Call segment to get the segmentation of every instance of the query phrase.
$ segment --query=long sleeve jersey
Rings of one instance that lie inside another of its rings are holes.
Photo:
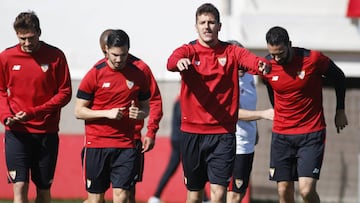
[[[162,104],[162,100],[159,88],[150,68],[144,61],[130,54],[129,53],[128,59],[128,63],[130,63],[134,65],[144,72],[147,78],[147,81],[149,85],[150,94],[150,98],[149,102],[150,110],[147,122],[147,129],[146,136],[155,139],[157,131],[158,131],[160,121],[163,115]],[[144,120],[140,120],[137,124],[135,128],[136,131],[134,137],[136,139],[141,139],[141,131],[144,125]]]
[[[234,133],[236,129],[236,125],[238,113],[239,90],[238,83],[238,69],[242,68],[253,74],[258,73],[258,65],[260,60],[266,63],[266,59],[256,56],[246,49],[224,42],[219,42],[216,46],[211,48],[202,46],[196,40],[188,44],[186,44],[174,50],[168,60],[167,67],[168,71],[178,71],[177,62],[183,58],[189,58],[191,62],[190,68],[180,72],[181,76],[181,93],[180,98],[182,119],[181,130],[189,133],[208,134]]]
[[[60,110],[70,101],[72,93],[70,74],[65,56],[61,50],[41,41],[40,49],[33,53],[27,53],[22,51],[19,44],[3,51],[0,55],[0,117],[2,124],[8,118],[13,116],[20,111],[26,112],[28,121],[14,124],[10,127],[5,125],[6,130],[34,133],[53,133],[59,131]]]

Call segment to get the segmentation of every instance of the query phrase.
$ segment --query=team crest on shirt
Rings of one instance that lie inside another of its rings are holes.
[[[243,180],[241,179],[236,179],[235,182],[236,187],[239,188],[243,185]]]
[[[298,71],[297,74],[300,79],[304,79],[305,75],[305,71],[303,69],[302,71]]]
[[[41,64],[41,68],[43,72],[47,72],[48,68],[49,68],[49,64]]]
[[[8,173],[11,179],[14,180],[15,180],[16,176],[16,171],[14,170],[12,171],[8,171]]]
[[[270,168],[269,170],[269,174],[271,178],[273,178],[275,170],[275,168]]]
[[[130,89],[134,86],[134,82],[132,81],[126,80],[127,87]]]
[[[88,189],[89,187],[90,189],[91,184],[91,180],[87,179],[86,184]]]
[[[197,61],[194,62],[196,66],[199,66],[200,65],[200,61],[195,60]]]
[[[220,65],[224,66],[226,64],[227,58],[225,57],[220,57],[222,58],[218,58],[218,63],[219,61]]]

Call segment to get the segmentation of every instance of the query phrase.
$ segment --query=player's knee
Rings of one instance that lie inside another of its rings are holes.
[[[114,202],[125,202],[125,200],[127,200],[129,198],[130,194],[131,193],[127,190],[116,188],[117,189],[113,189],[113,196]]]
[[[222,200],[223,200],[225,196],[226,188],[222,186],[218,185],[214,185],[212,183],[210,187],[211,195],[211,201],[214,202],[222,202]]]
[[[299,188],[299,192],[302,198],[306,200],[307,199],[311,199],[312,197],[312,196],[316,195],[316,193],[315,189],[314,189],[310,187],[301,187],[303,188]]]
[[[202,192],[200,191],[188,191],[187,198],[187,202],[191,202],[195,203],[198,202],[202,202]]]
[[[278,192],[279,196],[284,197],[289,194],[293,194],[294,193],[294,189],[293,185],[285,183],[278,183]]]
[[[51,201],[50,189],[37,189],[37,191],[36,202],[41,203],[50,203]]]
[[[232,192],[228,192],[227,195],[227,202],[232,203],[240,203],[241,201],[241,195],[240,193]]]

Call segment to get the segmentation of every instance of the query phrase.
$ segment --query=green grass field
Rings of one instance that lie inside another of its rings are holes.
[[[84,201],[82,200],[53,200],[52,203],[81,203]],[[259,200],[251,200],[251,203],[276,203],[277,201],[260,200]],[[0,200],[0,203],[12,203],[12,201],[8,200]],[[140,203],[145,203],[143,202],[137,202]],[[109,203],[111,202],[109,201],[108,201]]]

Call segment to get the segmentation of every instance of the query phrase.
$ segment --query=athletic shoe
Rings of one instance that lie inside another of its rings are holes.
[[[161,203],[160,199],[154,196],[153,196],[149,198],[148,203]]]

